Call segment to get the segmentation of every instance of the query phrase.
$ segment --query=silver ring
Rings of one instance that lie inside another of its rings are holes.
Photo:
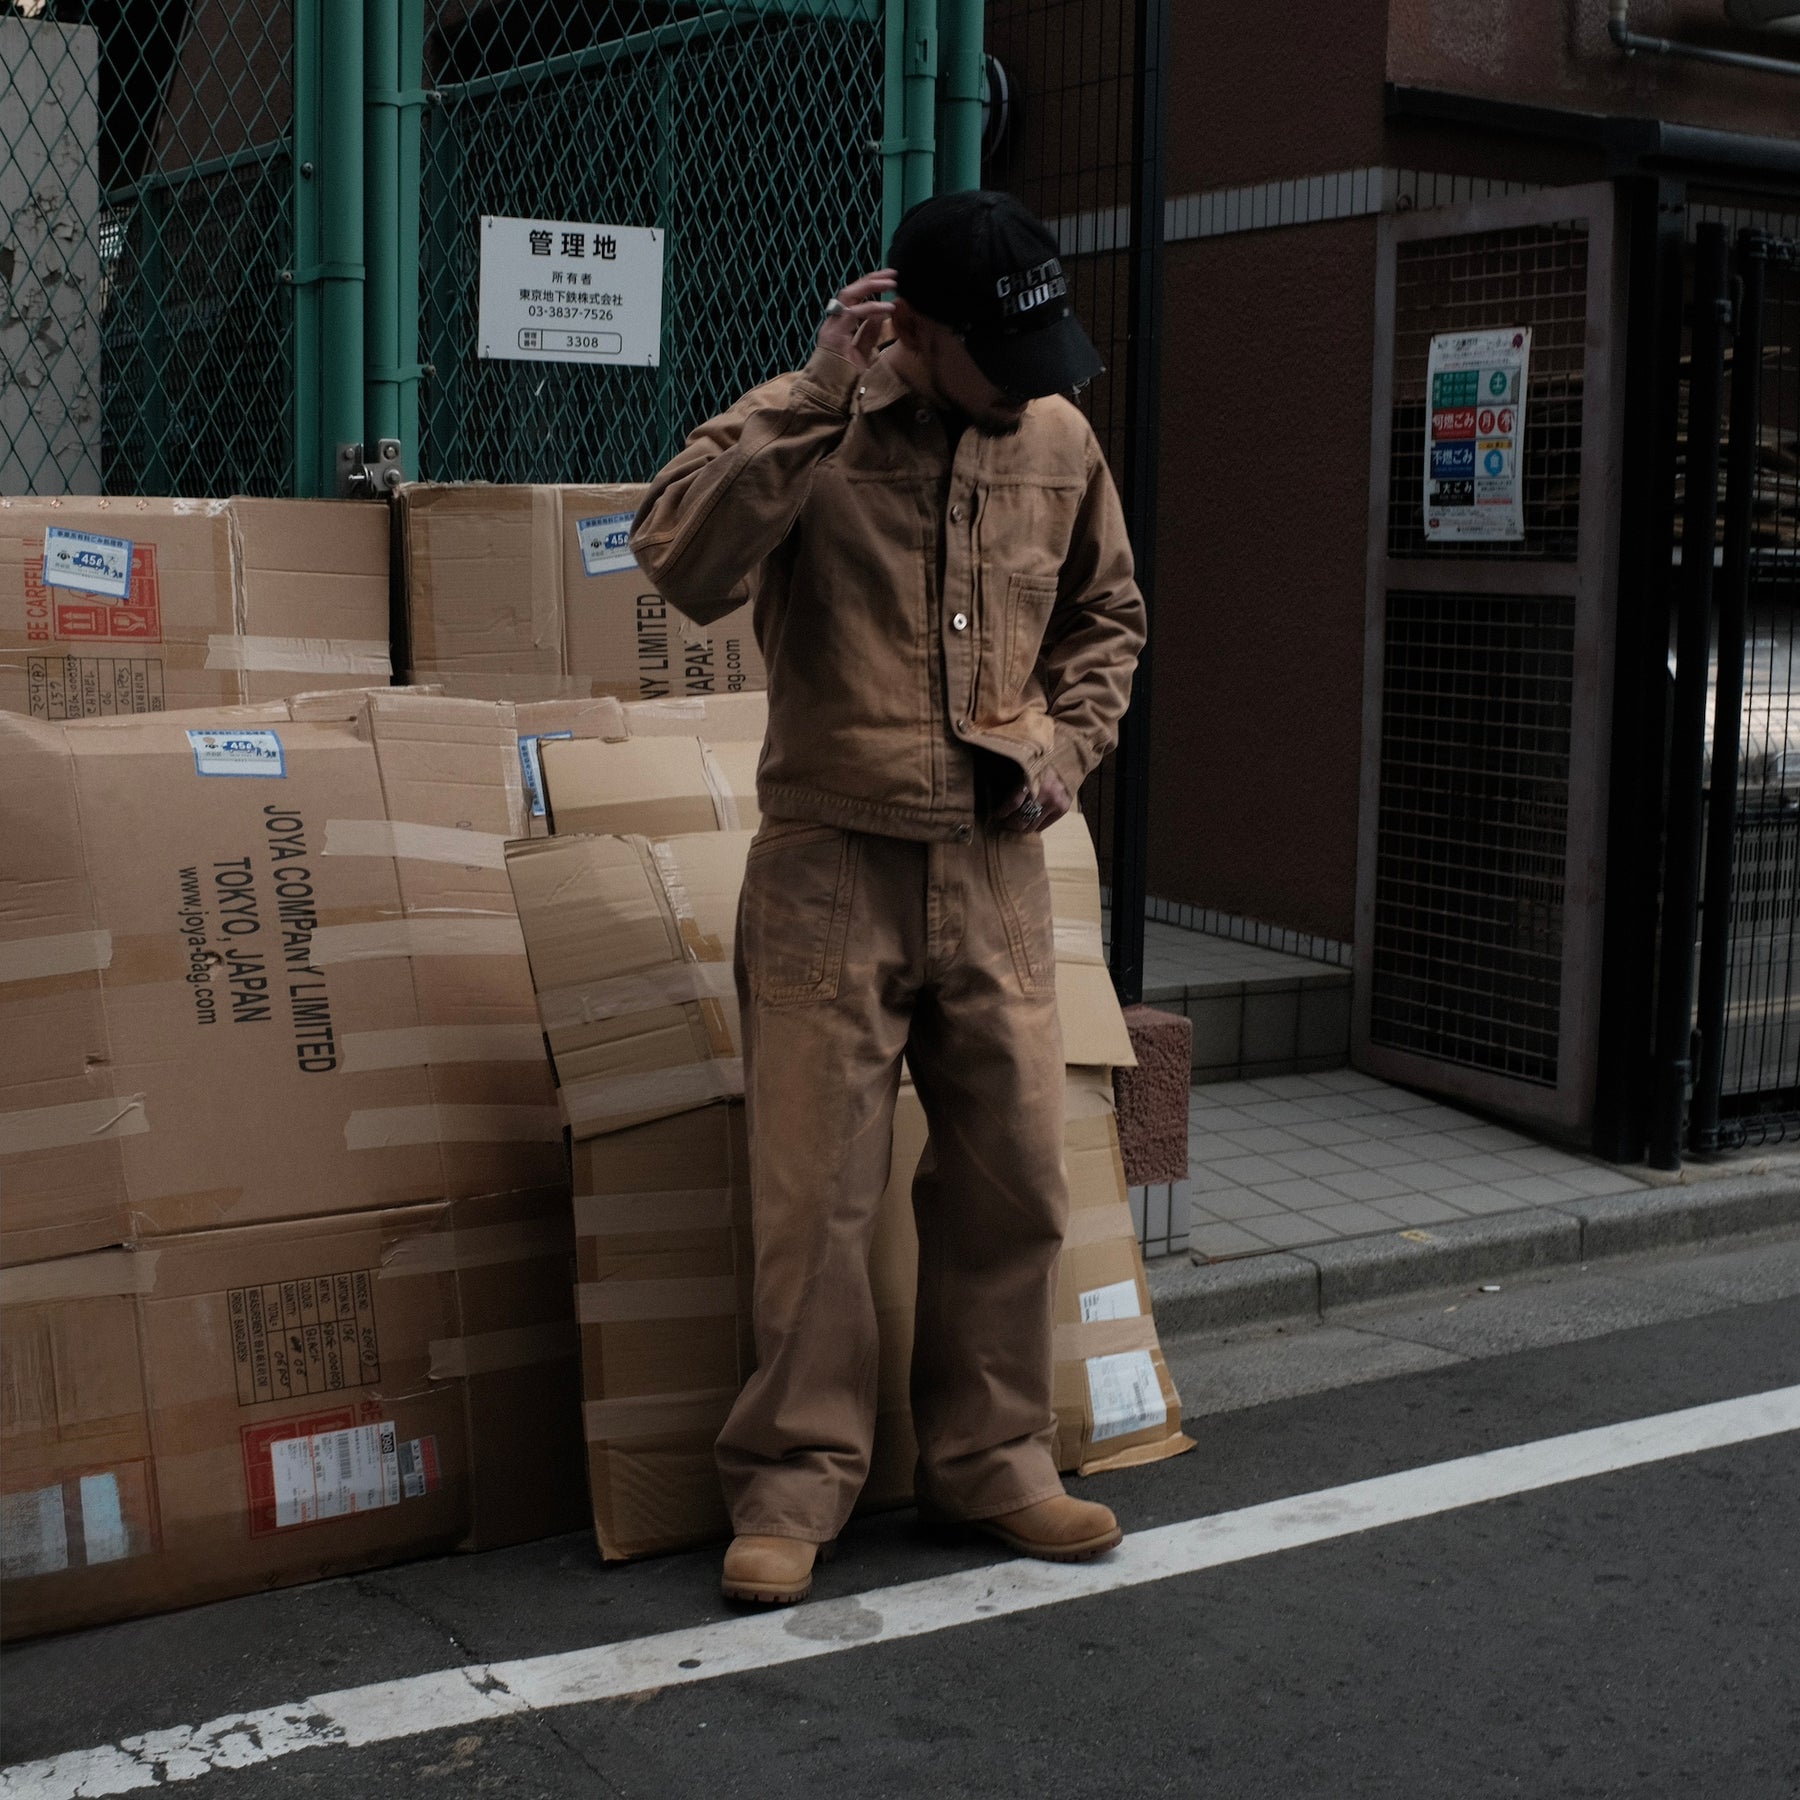
[[[843,315],[847,309],[841,300],[834,296],[825,304],[824,315],[827,319]]]
[[[1033,798],[1022,803],[1018,810],[1021,818],[1030,824],[1034,824],[1043,816],[1044,808],[1041,802]]]

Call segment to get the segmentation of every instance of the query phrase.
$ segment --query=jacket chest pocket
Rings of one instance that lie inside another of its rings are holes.
[[[750,847],[743,885],[739,927],[741,952],[750,990],[760,1003],[781,1004],[835,999],[839,988],[861,844],[854,834],[830,826],[781,821],[764,827]]]
[[[1018,693],[1029,679],[1037,663],[1047,625],[1057,597],[1056,578],[1015,573],[1008,578],[1005,603],[1002,682],[1008,696]]]

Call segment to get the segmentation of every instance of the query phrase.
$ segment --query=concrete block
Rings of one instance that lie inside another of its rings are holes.
[[[1598,1258],[1780,1227],[1800,1221],[1800,1179],[1765,1175],[1715,1179],[1609,1195],[1588,1196],[1557,1202],[1557,1211],[1578,1221],[1582,1229],[1584,1259]]]
[[[1458,1286],[1525,1269],[1579,1262],[1582,1258],[1582,1229],[1579,1221],[1559,1210],[1537,1209],[1420,1228],[1407,1235],[1371,1236],[1299,1252],[1319,1270],[1321,1311],[1434,1288]]]
[[[1153,1263],[1147,1270],[1154,1310],[1160,1331],[1170,1333],[1208,1330],[1273,1319],[1317,1314],[1318,1270],[1309,1263],[1286,1253],[1270,1253],[1229,1262],[1197,1266],[1186,1260]]]

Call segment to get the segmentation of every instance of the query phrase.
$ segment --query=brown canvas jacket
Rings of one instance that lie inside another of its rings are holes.
[[[770,719],[757,782],[764,813],[910,839],[967,840],[976,814],[974,759],[957,744],[992,750],[1018,763],[1035,793],[1045,767],[1054,767],[1072,795],[1114,741],[1146,625],[1117,494],[1087,419],[1063,398],[1035,400],[1012,438],[964,431],[951,465],[943,425],[881,358],[866,372],[832,351],[818,350],[803,370],[777,377],[698,429],[654,483],[636,518],[631,548],[667,600],[702,625],[753,596],[755,629],[768,671]]]

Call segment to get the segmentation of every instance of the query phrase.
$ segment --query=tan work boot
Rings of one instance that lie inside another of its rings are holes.
[[[793,1604],[806,1598],[812,1588],[813,1566],[820,1547],[812,1542],[775,1536],[748,1535],[735,1537],[725,1556],[721,1585],[724,1598],[770,1605]]]
[[[1058,1562],[1075,1562],[1091,1559],[1117,1546],[1124,1536],[1114,1515],[1108,1507],[1063,1494],[1015,1511],[968,1523],[973,1527],[996,1538],[1024,1556]]]

